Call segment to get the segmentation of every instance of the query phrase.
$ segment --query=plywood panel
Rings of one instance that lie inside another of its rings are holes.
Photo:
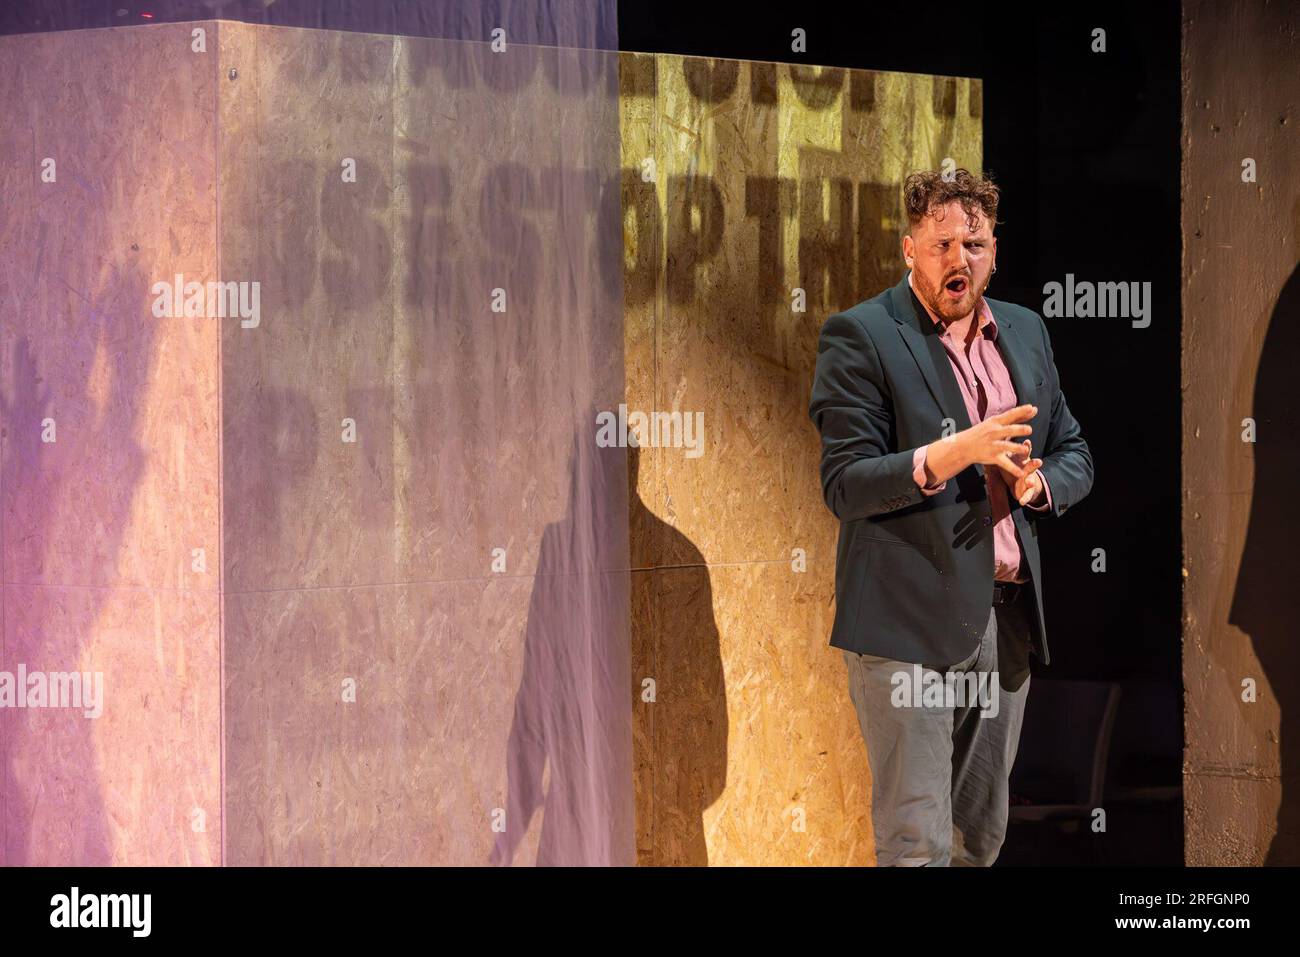
[[[512,46],[500,56],[485,44],[241,27],[222,46],[222,77],[237,68],[240,86],[224,106],[222,170],[234,166],[222,220],[222,275],[266,275],[268,286],[288,291],[258,331],[227,327],[223,359],[227,644],[227,709],[231,860],[264,863],[485,863],[494,855],[525,863],[631,863],[633,842],[627,574],[627,471],[623,450],[594,448],[594,414],[623,395],[616,58],[611,53]],[[405,661],[418,651],[418,677],[380,667],[368,684],[382,710],[322,715],[325,690],[346,662]],[[288,672],[312,694],[262,694],[268,649],[306,669]],[[335,422],[347,402],[362,403],[356,444],[342,443]],[[284,778],[320,780],[323,792],[275,789]],[[415,679],[437,692],[436,711],[409,695]],[[338,163],[356,154],[358,185],[339,181]],[[489,826],[498,807],[508,825],[502,837]],[[363,181],[364,199],[343,201]]]
[[[102,692],[97,710],[79,707],[0,709],[8,753],[5,830],[8,864],[76,866],[131,865],[213,865],[220,861],[221,808],[219,783],[218,596],[210,592],[9,585],[4,589],[6,647],[0,671],[86,674]]]
[[[230,321],[223,326],[223,437],[227,589],[239,591],[255,588],[392,582],[398,578],[394,527],[392,342],[393,38],[286,28],[270,31],[225,24],[221,49],[223,118],[221,163],[224,181],[221,242],[223,280],[261,283],[261,318],[256,326]],[[355,165],[355,183],[346,179],[348,161]]]
[[[225,694],[226,859],[233,863],[484,863],[508,840],[514,863],[857,863],[869,858],[866,763],[838,657],[827,648],[834,525],[817,492],[817,439],[804,414],[818,327],[828,312],[874,294],[897,277],[898,187],[904,172],[946,158],[979,169],[979,85],[975,81],[519,46],[501,57],[489,45],[208,23],[209,53],[191,49],[191,25],[0,40],[30,62],[23,75],[61,78],[37,90],[5,77],[17,109],[0,121],[0,184],[24,201],[0,218],[0,300],[18,304],[0,332],[6,402],[1,481],[6,628],[0,664],[19,653],[142,668],[149,715],[169,729],[160,746],[141,741],[138,720],[120,712],[93,734],[0,720],[9,793],[27,793],[37,772],[112,760],[76,831],[7,803],[8,859],[213,863],[213,832],[171,833],[186,808],[210,806],[222,748],[213,746],[213,694]],[[151,321],[149,285],[175,275],[259,284],[259,316]],[[669,447],[595,449],[594,416],[618,408],[704,415],[703,455]],[[32,151],[70,156],[56,189],[41,193]],[[90,129],[63,120],[67,97],[92,105]],[[52,448],[32,429],[53,407],[61,431]],[[356,710],[339,700],[341,676],[360,676]],[[211,618],[224,605],[224,647],[218,660]],[[168,809],[161,823],[144,817],[145,798]],[[508,839],[490,829],[495,809],[506,811]]]
[[[21,307],[6,314],[2,345],[14,391],[7,416],[4,456],[14,480],[5,486],[5,573],[8,581],[110,586],[122,584],[217,590],[216,325],[203,318],[154,317],[152,285],[180,274],[203,283],[215,277],[214,58],[192,53],[185,27],[168,25],[147,38],[144,31],[114,30],[4,38],[23,66],[30,141],[6,162],[18,163],[25,176],[30,204],[10,207],[32,241],[34,287]],[[213,575],[191,571],[195,547],[211,556]],[[37,174],[46,158],[54,161],[55,182],[42,182]],[[54,421],[54,442],[42,424]]]
[[[104,673],[103,715],[93,718],[62,708],[5,711],[0,717],[3,750],[5,857],[9,864],[204,864],[218,861],[220,837],[218,667],[217,325],[206,317],[155,315],[153,283],[215,279],[215,56],[194,51],[190,26],[168,25],[146,30],[99,30],[0,38],[0,57],[7,65],[0,166],[5,184],[0,242],[7,246],[0,271],[0,387],[3,391],[0,468],[4,588],[3,670]]]
[[[654,708],[654,863],[666,865],[860,865],[870,863],[869,772],[839,656],[821,654],[830,620],[833,568],[815,565],[801,574],[785,563],[745,563],[718,568],[694,567],[655,572],[661,623],[656,633],[654,670],[660,694]]]
[[[1300,599],[1291,572],[1297,524],[1291,503],[1300,454],[1295,438],[1300,419],[1293,382],[1300,349],[1296,323],[1300,320],[1300,190],[1294,105],[1300,95],[1293,10],[1255,5],[1229,7],[1197,2],[1184,7],[1183,170],[1183,493],[1186,743],[1186,863],[1202,865],[1300,864],[1300,704],[1292,690],[1300,656],[1295,638]],[[1255,166],[1253,182],[1244,176],[1248,158]]]
[[[650,116],[625,104],[624,166],[633,168],[638,150],[652,151],[662,256],[655,259],[652,330],[628,335],[629,367],[652,371],[652,396],[630,379],[628,393],[643,410],[702,418],[702,441],[694,448],[669,442],[641,451],[641,512],[633,508],[633,551],[655,582],[636,590],[634,635],[653,634],[653,670],[667,682],[661,700],[638,723],[652,743],[647,759],[653,794],[637,801],[653,810],[647,863],[867,863],[872,856],[865,754],[838,653],[828,648],[836,526],[822,500],[818,479],[819,441],[805,413],[820,326],[828,314],[875,295],[901,278],[901,183],[906,174],[944,161],[981,170],[981,87],[973,80],[657,55],[654,71],[632,82],[625,59],[625,94],[654,104]],[[628,286],[628,316],[651,314]]]
[[[956,115],[945,117],[933,107],[932,87],[944,78],[838,70],[813,71],[782,65],[661,56],[657,100],[663,134],[659,140],[668,270],[662,289],[665,304],[657,334],[655,409],[703,417],[703,441],[700,449],[662,451],[663,481],[654,505],[714,563],[788,558],[790,547],[829,548],[833,541],[815,477],[818,440],[807,419],[807,398],[820,325],[830,313],[875,295],[901,278],[901,181],[912,169],[937,167],[946,156],[976,171],[981,168],[979,120],[968,115],[973,80],[952,80]],[[656,563],[676,564],[680,556],[656,548]],[[806,311],[796,310],[796,289],[806,292]]]

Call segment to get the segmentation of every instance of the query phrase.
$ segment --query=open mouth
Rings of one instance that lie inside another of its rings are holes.
[[[960,299],[965,295],[969,287],[969,281],[964,277],[955,277],[947,282],[944,288],[951,297],[955,299]]]

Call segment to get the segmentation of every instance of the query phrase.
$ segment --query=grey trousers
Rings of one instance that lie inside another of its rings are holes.
[[[1014,603],[991,607],[988,623],[978,648],[963,662],[918,665],[844,650],[851,695],[866,744],[873,785],[872,814],[878,866],[991,866],[1003,846],[1009,810],[1009,777],[1016,753],[1029,685],[1030,622],[1027,613],[1034,599],[1024,588]]]

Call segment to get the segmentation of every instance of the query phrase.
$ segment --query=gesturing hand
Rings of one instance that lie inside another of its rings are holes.
[[[959,434],[964,444],[970,462],[988,465],[996,465],[1014,479],[1019,480],[1029,473],[1028,463],[1022,464],[1028,450],[1028,443],[1012,441],[1012,436],[1024,436],[1032,434],[1032,428],[1024,422],[1034,416],[1038,410],[1031,404],[1024,404],[988,418]]]
[[[1014,463],[1022,469],[1022,474],[1017,475],[1002,468],[1009,484],[1013,484],[1013,495],[1022,507],[1035,502],[1045,494],[1041,473],[1042,459],[1030,458],[1032,446],[1029,439],[1020,443],[1022,451],[1013,457]]]
[[[1009,482],[1020,480],[1030,469],[1015,460],[1027,453],[1021,442],[1013,441],[1011,437],[1030,435],[1033,429],[1024,421],[1033,417],[1037,410],[1032,404],[1025,404],[988,418],[978,424],[931,443],[927,448],[926,471],[930,484],[945,481],[973,464],[996,465],[1006,473]]]

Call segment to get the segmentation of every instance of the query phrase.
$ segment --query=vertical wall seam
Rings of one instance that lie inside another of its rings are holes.
[[[217,602],[218,646],[218,738],[219,784],[218,796],[219,840],[217,867],[226,866],[225,830],[225,721],[224,641],[225,633],[224,611],[225,599],[224,576],[224,473],[223,344],[224,330],[221,319],[217,319],[216,360],[217,524],[217,553],[218,579]],[[216,62],[214,74],[214,107],[215,111],[214,136],[215,159],[214,164],[214,218],[217,280],[222,280],[221,259],[221,150],[222,146],[221,85],[223,50],[220,21],[213,21],[216,38]]]

